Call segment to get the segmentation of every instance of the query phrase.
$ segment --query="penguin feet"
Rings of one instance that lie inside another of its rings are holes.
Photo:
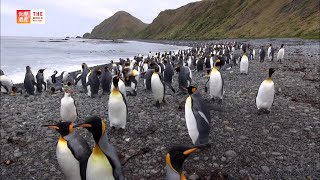
[[[211,98],[212,103],[216,102],[215,101],[215,99],[213,98]]]
[[[222,104],[222,99],[220,99],[216,102],[219,104]]]
[[[271,113],[270,112],[269,110],[265,109],[259,109],[258,111],[258,115],[267,114]]]
[[[160,104],[158,100],[154,105],[155,107],[160,108]]]

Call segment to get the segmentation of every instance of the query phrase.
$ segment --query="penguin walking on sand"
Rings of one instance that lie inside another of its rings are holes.
[[[173,146],[175,147],[171,147],[169,151],[166,154],[166,165],[165,169],[166,173],[165,180],[186,180],[186,177],[183,172],[183,164],[186,159],[189,155],[197,150],[197,148],[188,147],[184,146]]]
[[[24,82],[24,86],[26,90],[26,92],[30,95],[35,95],[36,87],[37,83],[36,83],[34,75],[32,73],[30,66],[26,66],[26,72]]]
[[[210,114],[207,107],[205,106],[205,102],[201,95],[197,90],[197,88],[193,86],[192,86],[187,87],[187,88],[189,95],[189,96],[186,101],[185,106],[185,117],[189,135],[190,136],[193,143],[193,144],[197,145],[202,144],[206,144],[209,142],[210,122],[211,121]]]
[[[240,63],[240,73],[243,74],[248,74],[249,62],[247,55],[244,53],[242,56]]]
[[[11,92],[13,86],[13,82],[12,81],[8,76],[3,74],[4,75],[0,75],[0,82],[1,92],[8,94]]]
[[[91,152],[90,148],[85,139],[76,132],[73,128],[73,124],[70,122],[61,122],[55,125],[42,125],[48,127],[55,130],[59,132],[61,136],[58,141],[56,148],[56,152],[57,160],[62,172],[67,180],[86,180],[86,175],[87,163],[90,156]]]
[[[98,95],[100,85],[100,81],[98,76],[102,75],[101,74],[101,70],[96,68],[94,68],[93,71],[88,74],[87,79],[87,84],[88,96],[93,97],[97,95]]]
[[[114,88],[111,92],[109,96],[108,107],[108,114],[110,122],[110,126],[112,127],[125,129],[126,124],[127,120],[128,112],[127,104],[125,96],[120,92],[118,84],[119,82],[119,76],[115,76],[114,78],[113,76],[113,82]]]
[[[103,94],[110,93],[110,88],[112,79],[112,75],[110,71],[109,72],[109,67],[107,66],[106,65],[102,72],[101,77],[101,83],[103,91]]]
[[[271,77],[272,75],[275,71],[275,69],[271,68],[269,70],[269,75],[267,79],[262,82],[259,88],[256,98],[256,103],[258,110],[258,114],[264,113],[268,114],[270,111],[270,109],[274,101],[275,94],[275,90],[274,83]]]
[[[93,150],[88,160],[86,172],[86,180],[123,180],[125,179],[121,164],[115,148],[109,142],[106,130],[106,126],[105,122],[98,117],[96,115],[85,120],[85,122],[81,124],[76,125],[75,127],[81,127],[85,128],[92,133],[95,143]]]
[[[281,47],[278,52],[277,57],[277,61],[281,63],[282,63],[282,61],[284,58],[284,44],[282,44]]]
[[[36,74],[37,86],[36,84],[37,88],[37,91],[41,93],[42,91],[46,91],[47,89],[47,84],[44,80],[44,75],[43,73],[45,69],[39,69],[37,75]]]
[[[75,122],[77,118],[78,115],[76,106],[75,101],[71,96],[72,92],[72,90],[70,89],[66,89],[68,90],[65,90],[64,96],[61,100],[60,114],[61,116],[62,121],[71,122]]]
[[[210,73],[210,77],[208,81],[207,82],[209,81],[209,90],[210,96],[213,102],[216,100],[214,99],[218,99],[218,103],[221,103],[223,98],[224,92],[224,82],[222,76],[220,72],[217,68],[217,65],[220,65],[220,61],[221,60],[217,59]],[[207,89],[205,86],[205,90],[207,91]]]

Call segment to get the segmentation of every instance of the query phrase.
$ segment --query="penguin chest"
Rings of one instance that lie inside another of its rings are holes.
[[[114,180],[113,172],[113,168],[105,154],[103,152],[98,145],[95,145],[95,146],[88,160],[87,168],[86,173],[86,179],[89,180]]]
[[[127,107],[125,103],[122,94],[116,89],[112,91],[109,97],[108,108],[108,113],[110,122],[110,126],[126,129],[125,128],[127,116]]]
[[[259,88],[258,93],[256,99],[256,104],[258,109],[266,109],[270,110],[271,107],[273,103],[274,99],[275,91],[274,84],[272,80],[266,80],[262,82]]]
[[[189,135],[191,138],[194,145],[197,140],[199,135],[199,132],[197,128],[197,122],[192,110],[192,98],[189,96],[186,101],[185,106],[185,115],[186,123]]]
[[[68,147],[67,145],[67,141],[64,138],[60,137],[58,142],[56,150],[57,160],[62,172],[65,176],[66,179],[71,180],[81,180],[80,171],[80,165],[79,161],[75,158],[71,151]]]
[[[248,71],[249,63],[248,58],[249,57],[246,56],[242,57],[240,64],[240,73],[246,73],[247,75]]]
[[[63,121],[72,122],[74,122],[76,120],[77,116],[76,108],[74,104],[74,100],[70,97],[65,97],[61,99],[61,103],[60,114]]]
[[[210,75],[210,79],[209,83],[210,87],[210,94],[211,98],[218,98],[222,99],[223,92],[221,91],[223,91],[223,87],[221,74],[218,70],[214,69],[214,71],[213,69]]]
[[[164,86],[160,79],[158,73],[157,75],[156,73],[152,75],[151,80],[151,87],[153,94],[154,97],[156,101],[159,101],[161,103],[164,97]]]

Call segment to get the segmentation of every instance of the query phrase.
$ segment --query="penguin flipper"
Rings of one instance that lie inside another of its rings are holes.
[[[9,91],[7,87],[0,82],[0,87],[4,87],[7,93],[9,93]]]
[[[124,102],[126,106],[127,116],[128,118],[128,108],[126,98],[123,93],[119,91],[121,94]]]
[[[80,165],[80,175],[82,180],[85,180],[86,178],[86,173],[87,163],[89,158],[91,154],[91,150],[89,146],[85,140],[79,135],[75,133],[72,134],[73,137],[68,140],[70,138],[66,138],[67,142],[67,145],[70,150],[75,158],[79,161]]]

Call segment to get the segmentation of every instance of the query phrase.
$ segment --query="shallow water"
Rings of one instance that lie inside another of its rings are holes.
[[[127,41],[124,43],[113,43],[113,41],[84,39],[72,39],[61,42],[48,42],[51,38],[27,37],[1,37],[1,68],[7,76],[8,75],[13,81],[13,83],[19,83],[23,82],[25,73],[25,66],[30,65],[35,76],[39,68],[47,68],[45,71],[45,76],[51,75],[55,69],[57,70],[59,75],[62,71],[75,71],[80,69],[82,63],[86,62],[89,67],[92,66],[108,63],[112,60],[117,61],[121,58],[130,58],[130,59],[139,54],[146,56],[150,50],[154,55],[156,52],[173,51],[171,50],[177,51],[180,49],[186,49],[186,46],[179,46],[133,41]],[[58,41],[58,38],[53,39]]]

